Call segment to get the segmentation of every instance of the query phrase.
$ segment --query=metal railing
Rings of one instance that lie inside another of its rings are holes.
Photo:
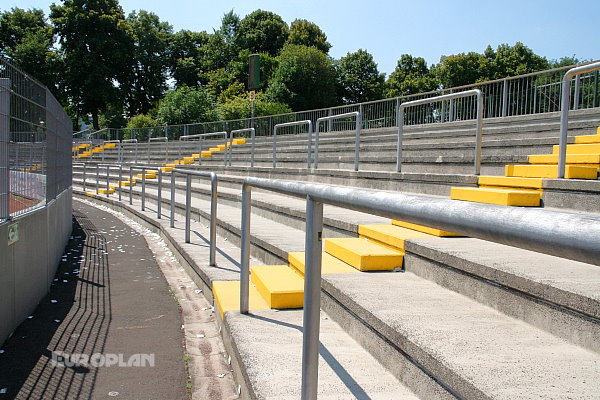
[[[231,166],[232,151],[234,135],[249,132],[251,136],[251,156],[250,167],[254,167],[255,140],[255,128],[242,128],[244,129],[231,130],[230,135],[231,145],[229,149],[229,166]]]
[[[202,154],[203,147],[202,146],[204,138],[214,136],[223,136],[225,149],[224,150],[224,165],[227,166],[228,158],[228,146],[229,148],[228,133],[225,131],[218,132],[212,132],[200,134],[186,135],[180,137],[179,140],[182,141],[199,140],[199,164],[201,164]],[[179,148],[179,154],[181,158],[181,145]]]
[[[273,168],[276,168],[277,162],[277,130],[281,128],[296,126],[308,125],[308,133],[307,156],[307,168],[310,168],[310,164],[312,135],[312,121],[308,120],[303,120],[301,121],[290,122],[284,123],[276,124],[273,129],[272,148],[272,164]]]
[[[318,169],[319,143],[319,127],[321,122],[329,121],[329,129],[331,132],[332,128],[331,123],[335,120],[355,117],[355,151],[354,170],[358,172],[359,165],[360,137],[362,122],[361,123],[362,115],[360,112],[356,111],[347,113],[318,118],[316,122],[315,137],[314,169]],[[308,152],[309,162],[307,168],[310,168],[310,134],[309,137],[309,143]]]
[[[472,237],[600,266],[600,218],[563,212],[534,209],[518,208],[434,198],[425,199],[421,196],[384,192],[374,192],[360,189],[256,178],[246,178],[242,187],[240,313],[249,313],[251,189],[257,188],[306,199],[304,308],[303,315],[302,399],[317,399],[319,345],[321,272],[323,217],[323,203],[380,216],[438,228]]]
[[[146,171],[157,171],[158,185],[159,189],[157,195],[157,218],[162,220],[162,190],[160,190],[162,187],[162,168],[154,166],[145,166],[133,165],[129,167],[129,204],[132,205],[133,203],[133,187],[132,183],[134,182],[133,171],[137,170],[141,170],[141,179],[142,183],[141,188],[141,210],[145,212],[145,197],[146,175]]]
[[[580,78],[582,74],[588,73],[600,70],[600,62],[594,63],[569,69],[565,74],[563,78],[562,85],[561,116],[560,127],[559,157],[558,160],[558,178],[564,178],[565,174],[567,147],[568,122],[570,103],[571,105],[571,83],[574,77],[576,77],[575,100],[574,108],[577,109],[579,105],[579,98],[581,89]]]
[[[99,174],[100,168],[106,168],[106,197],[108,198],[110,194],[110,168],[116,169],[119,171],[118,176],[117,190],[118,188],[118,198],[121,202],[122,194],[121,184],[122,180],[122,174],[123,168],[122,164],[96,164],[96,194],[99,195]],[[84,167],[84,192],[85,190],[85,165]]]
[[[400,104],[397,110],[398,131],[397,138],[397,160],[396,171],[401,173],[402,157],[402,145],[404,121],[404,110],[411,107],[439,102],[446,100],[453,100],[472,96],[476,96],[477,100],[476,113],[475,141],[474,174],[480,175],[481,161],[482,138],[483,130],[483,107],[484,101],[482,91],[477,89],[454,93],[426,99],[416,100]]]
[[[169,148],[168,144],[169,140],[167,136],[163,136],[165,137],[149,137],[148,139],[148,143],[149,145],[151,142],[162,141],[166,142],[165,149],[165,157],[164,161],[167,162],[169,156],[169,152],[168,148]],[[148,145],[147,152],[147,162],[150,162],[150,146]]]

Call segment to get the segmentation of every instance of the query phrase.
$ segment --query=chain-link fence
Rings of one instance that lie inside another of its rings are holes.
[[[0,220],[5,220],[45,205],[63,191],[71,186],[72,174],[71,166],[72,126],[71,121],[61,106],[46,87],[4,59],[0,58]]]

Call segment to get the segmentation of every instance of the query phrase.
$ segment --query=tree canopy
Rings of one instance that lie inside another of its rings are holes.
[[[331,48],[331,44],[327,41],[327,37],[323,31],[315,24],[304,19],[297,19],[291,23],[289,37],[287,43],[291,44],[308,46],[309,47],[314,47],[327,54]]]
[[[241,20],[235,32],[234,39],[235,44],[241,49],[245,49],[255,53],[266,53],[272,56],[276,56],[282,48],[289,35],[289,30],[288,26],[279,15],[273,13],[268,11],[256,10]]]
[[[376,100],[382,98],[385,79],[385,75],[379,72],[376,64],[371,54],[365,50],[361,49],[353,53],[349,53],[340,60],[336,65],[338,79],[342,100],[345,104]]]

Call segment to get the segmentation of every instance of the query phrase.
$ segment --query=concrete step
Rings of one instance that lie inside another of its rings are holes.
[[[558,178],[558,166],[554,165],[507,165],[505,169],[505,176],[512,177],[525,177]],[[598,175],[598,167],[591,167],[572,165],[565,165],[565,178],[570,179],[597,179]]]
[[[251,279],[253,283],[270,308],[278,309],[303,308],[304,286],[304,281],[301,275],[287,265],[264,265],[262,266],[255,266],[251,267]]]
[[[517,188],[511,189],[494,188],[490,187],[470,188],[461,188],[457,187],[451,189],[451,199],[474,202],[510,206],[539,207],[542,195],[540,191]]]
[[[358,273],[359,271],[348,264],[333,256],[323,251],[322,256],[322,261],[321,274],[347,273]],[[289,265],[298,271],[301,275],[305,275],[305,252],[288,252]]]
[[[324,250],[331,255],[345,262],[360,271],[386,271],[402,268],[403,252],[391,249],[361,238],[332,238],[324,240]]]
[[[222,319],[225,312],[232,311],[239,311],[240,307],[240,281],[214,281],[212,285],[212,290],[215,306]],[[254,284],[250,284],[249,291],[249,310],[253,311],[270,309],[269,305],[266,300],[259,292]]]
[[[358,229],[359,237],[368,239],[375,242],[392,248],[397,250],[404,251],[404,243],[407,239],[430,238],[434,237],[434,236],[414,230],[405,228],[391,224],[371,224],[369,225],[360,225]]]
[[[450,232],[431,227],[424,226],[399,220],[392,220],[393,225],[420,232],[430,235],[439,237],[460,236],[460,235]]]

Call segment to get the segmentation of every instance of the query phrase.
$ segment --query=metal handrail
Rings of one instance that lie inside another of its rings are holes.
[[[483,96],[481,90],[477,89],[471,90],[434,97],[430,98],[411,101],[400,104],[397,109],[397,123],[398,127],[397,142],[397,160],[396,171],[401,173],[402,159],[402,146],[404,119],[404,109],[409,107],[437,102],[445,100],[454,99],[473,96],[477,96],[477,111],[476,134],[475,159],[474,164],[474,174],[479,176],[481,165],[482,131],[483,131]]]
[[[142,177],[141,200],[141,211],[145,211],[145,186],[146,170],[156,170],[158,175],[158,183],[157,206],[157,219],[161,219],[162,217],[162,168],[154,166],[146,166],[134,165],[129,167],[129,179],[130,183],[129,190],[129,204],[132,205],[133,203],[133,188],[131,183],[133,183],[133,170],[141,170]]]
[[[570,106],[571,90],[571,81],[573,77],[579,77],[581,74],[600,70],[600,62],[589,64],[569,69],[565,74],[563,78],[562,85],[561,112],[560,129],[559,154],[558,165],[558,178],[564,178],[565,174],[566,160],[566,153],[568,130],[568,115]]]
[[[272,147],[272,164],[273,168],[276,168],[277,160],[276,156],[277,150],[277,144],[276,140],[277,132],[278,128],[288,127],[291,126],[308,125],[308,134],[307,157],[307,168],[310,168],[311,147],[312,137],[312,120],[303,120],[301,121],[290,122],[284,123],[276,124],[273,130]]]
[[[228,160],[228,133],[225,131],[221,131],[217,132],[213,132],[198,134],[180,136],[179,141],[184,141],[192,139],[199,139],[199,155],[200,153],[199,161],[199,165],[203,164],[202,163],[202,145],[204,137],[213,136],[223,136],[224,140],[225,149],[224,150],[224,165],[227,166]],[[181,158],[181,148],[179,148],[179,154]]]
[[[316,122],[315,135],[315,144],[314,167],[316,170],[318,167],[319,141],[319,126],[321,122],[328,121],[332,121],[336,119],[340,119],[352,117],[356,117],[356,124],[355,131],[356,129],[355,142],[355,153],[354,170],[358,172],[359,162],[360,142],[360,138],[362,114],[359,112],[351,112],[347,113],[334,115],[318,118]],[[309,158],[310,156],[310,137],[309,139]],[[307,167],[310,168],[310,165]]]
[[[249,278],[251,193],[252,187],[307,199],[306,217],[304,306],[303,322],[302,399],[316,399],[318,380],[318,359],[320,316],[320,296],[323,218],[323,203],[380,216],[438,228],[476,238],[596,265],[600,265],[600,217],[540,209],[529,209],[468,202],[387,192],[376,192],[351,188],[249,177],[244,180],[242,188],[240,306],[240,313],[249,313]]]
[[[182,174],[186,176],[186,190],[185,213],[185,243],[190,243],[191,217],[191,180],[192,176],[210,178],[211,182],[211,202],[210,225],[210,237],[209,241],[210,245],[209,266],[216,266],[216,233],[217,201],[217,188],[218,180],[217,175],[213,172],[196,171],[176,168],[172,170],[171,181],[171,193],[170,212],[171,228],[175,228],[175,174]]]
[[[246,128],[242,129],[232,130],[230,133],[230,139],[232,144],[233,142],[233,136],[235,133],[239,133],[250,132],[251,134],[251,167],[254,167],[254,163],[255,143],[255,128]],[[231,166],[231,147],[230,145],[229,152],[229,166]]]
[[[110,187],[110,180],[109,182],[110,170],[112,168],[118,168],[119,172],[118,197],[120,202],[122,197],[121,188],[120,182],[122,181],[122,164],[104,164],[100,163],[96,165],[96,194],[99,194],[99,187],[98,183],[99,177],[99,167],[106,167],[106,197],[109,197]],[[84,167],[84,192],[85,190],[85,165]]]

